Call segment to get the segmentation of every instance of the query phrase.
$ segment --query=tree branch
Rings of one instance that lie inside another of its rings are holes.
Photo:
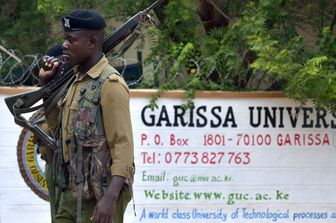
[[[0,50],[2,50],[3,51],[11,57],[15,59],[18,63],[21,63],[22,62],[21,59],[20,59],[15,55],[9,51],[4,47],[1,45],[0,46]]]
[[[216,5],[213,1],[214,0],[205,0],[212,5],[222,16],[230,22],[232,19],[229,15],[228,15]]]
[[[334,27],[336,23],[336,10],[335,12],[330,26],[331,33],[332,32]]]

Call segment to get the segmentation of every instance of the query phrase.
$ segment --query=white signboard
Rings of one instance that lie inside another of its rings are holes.
[[[228,97],[221,93],[215,97],[197,97],[194,102],[194,107],[184,110],[182,105],[185,101],[177,97],[163,97],[159,99],[157,108],[153,109],[148,106],[150,97],[132,97],[131,104],[135,146],[136,175],[134,187],[136,210],[137,214],[135,222],[180,222],[240,222],[336,222],[336,117],[326,111],[317,109],[310,105],[303,106],[283,97],[247,97],[242,94],[238,97]]]
[[[192,109],[183,110],[181,105],[185,102],[181,93],[169,92],[158,100],[158,108],[153,110],[148,106],[151,96],[149,91],[132,90],[131,95],[131,111],[134,134],[136,173],[134,185],[134,197],[136,217],[133,213],[133,202],[131,201],[125,215],[125,223],[215,223],[219,222],[238,223],[269,223],[273,222],[336,223],[336,116],[308,105],[303,106],[277,93],[249,93],[203,92],[198,94]],[[20,175],[17,159],[16,149],[21,129],[14,122],[3,101],[4,95],[0,95],[1,126],[0,131],[0,168],[2,179],[0,183],[0,223],[14,222],[50,222],[49,205],[28,188]]]

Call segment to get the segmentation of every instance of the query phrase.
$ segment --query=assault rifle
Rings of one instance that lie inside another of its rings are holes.
[[[52,110],[55,105],[55,101],[59,98],[66,89],[66,87],[74,81],[73,69],[69,68],[64,71],[61,77],[56,77],[37,90],[8,97],[4,99],[8,108],[14,117],[15,123],[22,127],[26,128],[36,134],[40,141],[50,149],[55,150],[55,142],[49,135],[40,128],[27,120],[21,114],[32,112],[42,108],[46,108],[46,110]],[[128,49],[139,35],[142,27],[146,23],[152,23],[151,19],[148,13],[154,8],[159,5],[162,0],[158,0],[144,10],[137,13],[118,28],[104,38],[103,45],[103,52],[107,55],[117,46],[123,41],[126,41],[122,47],[120,54],[121,55]],[[42,99],[46,99],[42,104],[35,106],[34,105]]]

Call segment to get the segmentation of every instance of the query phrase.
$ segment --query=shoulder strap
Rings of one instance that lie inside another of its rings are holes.
[[[116,74],[120,76],[121,76],[117,70],[109,64],[106,67],[105,65],[104,71],[103,69],[101,76],[100,74],[100,78],[104,79],[104,80],[109,76],[112,74]]]

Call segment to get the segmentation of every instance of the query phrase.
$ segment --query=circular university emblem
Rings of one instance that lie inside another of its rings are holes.
[[[32,190],[36,194],[41,198],[48,201],[48,191],[46,181],[44,174],[45,161],[41,159],[39,152],[39,146],[36,142],[35,134],[29,130],[25,128],[21,131],[17,147],[17,155],[20,172],[25,182]],[[46,122],[42,111],[38,111],[32,115],[29,121],[40,126]]]

